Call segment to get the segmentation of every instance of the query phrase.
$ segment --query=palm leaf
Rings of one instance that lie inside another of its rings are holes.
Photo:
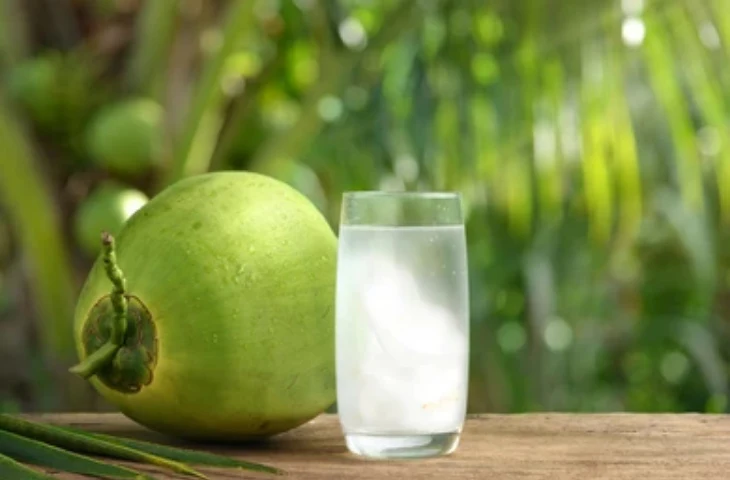
[[[129,65],[127,74],[129,86],[134,90],[159,99],[163,75],[166,64],[166,60],[172,45],[179,18],[178,11],[180,7],[178,2],[174,0],[157,0],[143,5],[136,27],[136,36],[130,56]]]
[[[684,202],[698,212],[703,212],[705,207],[701,174],[701,163],[698,158],[695,134],[688,103],[683,92],[681,83],[677,78],[677,67],[672,61],[672,55],[665,25],[662,18],[652,15],[645,18],[647,32],[643,50],[645,60],[651,83],[657,99],[664,109],[675,146],[677,161],[677,177]]]
[[[583,103],[583,118],[582,122],[583,146],[583,178],[587,208],[590,221],[591,233],[597,244],[602,245],[608,241],[611,236],[613,213],[612,171],[609,166],[607,155],[607,150],[610,132],[610,127],[606,118],[608,107],[608,97],[604,94],[605,85],[602,74],[597,80],[584,75],[581,85],[581,92]],[[587,71],[605,69],[601,51],[596,44],[592,44],[596,51],[586,52]]]
[[[105,463],[28,438],[10,432],[0,431],[0,453],[7,455],[17,460],[32,464],[51,468],[66,472],[71,472],[104,478],[123,479],[148,480],[152,478],[128,468]]]
[[[563,157],[559,142],[559,122],[565,94],[565,75],[559,60],[555,59],[545,60],[541,68],[540,76],[545,85],[539,107],[540,117],[536,119],[533,131],[533,144],[536,182],[536,186],[539,197],[538,203],[541,221],[550,224],[560,220],[562,213],[563,191]]]
[[[54,480],[54,478],[49,475],[43,474],[27,467],[7,456],[0,454],[0,477],[4,480]]]
[[[190,464],[203,465],[217,467],[227,467],[240,468],[248,470],[269,473],[280,474],[284,472],[276,468],[261,464],[236,459],[206,452],[195,451],[187,449],[171,447],[133,439],[89,432],[69,427],[60,427],[72,433],[86,436],[121,445],[165,458]]]
[[[226,16],[227,20],[222,33],[222,44],[215,53],[206,61],[184,122],[181,136],[175,150],[171,169],[166,178],[168,184],[189,175],[202,173],[208,170],[217,139],[222,125],[221,110],[225,101],[225,97],[220,87],[221,81],[226,72],[226,64],[242,36],[247,31],[253,16],[254,9],[251,2],[232,2]]]
[[[701,42],[697,27],[691,20],[690,5],[685,5],[686,9],[680,9],[681,5],[667,11],[667,15],[671,21],[672,30],[676,38],[677,49],[681,49],[685,53],[682,57],[686,61],[684,72],[693,97],[704,118],[706,125],[711,126],[717,132],[724,132],[727,121],[728,106],[723,93],[724,87],[715,72],[706,48]],[[715,163],[715,168],[720,204],[720,213],[725,222],[730,221],[730,191],[726,188],[730,162],[730,149],[724,135],[718,134],[718,138],[721,143]]]
[[[605,97],[611,97],[612,107],[612,121],[610,127],[610,144],[612,148],[614,157],[613,162],[615,172],[618,215],[618,234],[620,242],[628,242],[633,240],[638,232],[641,224],[643,212],[642,182],[639,156],[635,132],[632,128],[630,106],[627,100],[627,93],[624,80],[625,76],[624,68],[629,59],[615,45],[610,48],[606,58],[608,69],[611,74],[609,81],[612,94]]]
[[[169,460],[121,445],[114,444],[100,439],[91,438],[53,426],[32,422],[6,414],[0,414],[0,430],[14,433],[53,445],[74,451],[151,464],[184,474],[200,478],[208,478],[201,473],[181,463]]]
[[[3,147],[3,153],[0,157],[0,201],[14,225],[28,263],[29,275],[38,308],[39,318],[42,322],[39,328],[45,353],[51,358],[65,362],[75,356],[69,320],[73,318],[74,279],[68,253],[65,248],[56,207],[42,175],[37,167],[29,139],[6,105],[0,99],[0,143]]]

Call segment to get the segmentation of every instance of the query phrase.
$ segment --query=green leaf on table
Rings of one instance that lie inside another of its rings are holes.
[[[102,462],[69,451],[9,432],[0,430],[0,454],[5,454],[16,460],[35,465],[47,467],[66,472],[88,475],[104,478],[119,479],[151,480],[151,477],[131,469]]]
[[[108,442],[122,445],[154,455],[169,459],[186,463],[226,468],[239,468],[254,471],[277,474],[281,474],[284,472],[276,468],[258,463],[239,460],[234,458],[210,453],[181,448],[167,446],[124,437],[117,437],[109,435],[94,433],[70,427],[59,427],[74,433],[104,440]]]
[[[150,464],[161,467],[180,473],[204,479],[208,477],[184,464],[121,445],[90,437],[62,429],[62,428],[29,421],[13,416],[5,414],[0,414],[0,430],[11,432],[43,442],[80,453],[86,453]]]
[[[0,477],[4,480],[55,480],[49,475],[43,474],[23,465],[9,457],[2,454],[0,454]]]

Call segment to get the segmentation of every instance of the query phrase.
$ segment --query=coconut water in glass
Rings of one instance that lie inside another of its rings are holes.
[[[457,448],[466,412],[469,343],[468,288],[466,242],[459,195],[451,193],[415,193],[351,192],[343,196],[339,242],[336,308],[336,350],[338,413],[348,448],[352,453],[373,458],[417,458],[449,454]]]

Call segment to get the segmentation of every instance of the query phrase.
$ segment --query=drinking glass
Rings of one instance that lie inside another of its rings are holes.
[[[348,449],[355,454],[373,458],[417,458],[449,454],[457,448],[466,410],[469,347],[468,284],[466,246],[460,196],[456,193],[347,192],[343,196],[339,240],[336,309],[336,350],[338,413]]]

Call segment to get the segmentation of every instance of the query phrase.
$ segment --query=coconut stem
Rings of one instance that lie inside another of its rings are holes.
[[[105,344],[78,364],[70,369],[70,371],[84,378],[89,378],[110,362],[124,342],[127,326],[128,301],[126,295],[126,280],[122,271],[117,264],[114,237],[105,231],[102,235],[103,260],[107,276],[113,285],[111,300],[114,311],[111,335]]]
[[[116,354],[120,346],[107,341],[104,345],[87,357],[80,363],[72,367],[69,371],[86,379],[90,378],[109,363]]]
[[[111,299],[115,314],[111,332],[110,342],[118,346],[122,345],[127,328],[127,319],[128,301],[126,297],[126,280],[122,271],[117,264],[114,237],[107,232],[102,233],[103,255],[103,259],[107,276],[114,286],[111,295]]]

